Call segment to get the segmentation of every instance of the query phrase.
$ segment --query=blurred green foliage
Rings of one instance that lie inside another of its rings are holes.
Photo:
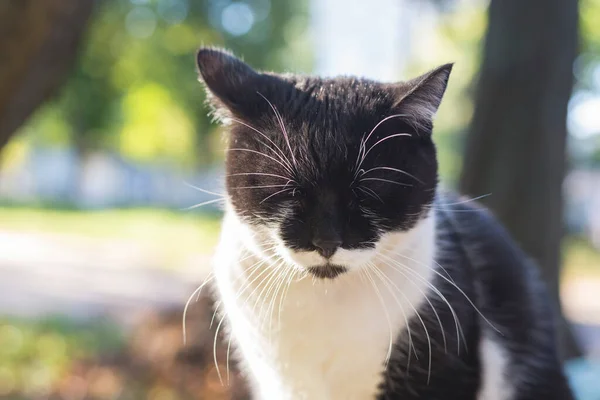
[[[589,72],[592,73],[593,67],[597,67],[600,62],[600,2],[597,0],[580,0],[580,52],[586,56],[586,63],[589,68]]]
[[[583,276],[587,278],[600,278],[600,253],[586,238],[578,236],[567,236],[562,244],[564,258],[563,267],[561,271],[563,281],[579,279]]]
[[[83,156],[90,150],[105,150],[118,153],[135,162],[167,164],[181,168],[196,168],[208,165],[222,158],[222,141],[217,128],[207,115],[204,92],[197,80],[194,56],[199,45],[214,45],[229,48],[259,69],[283,71],[310,72],[313,65],[312,40],[309,23],[309,0],[287,1],[261,0],[106,0],[100,2],[91,23],[75,68],[59,96],[45,105],[30,121],[4,151],[2,165],[17,164],[32,146],[72,146]],[[461,168],[462,143],[473,111],[473,95],[487,24],[487,2],[448,2],[448,7],[434,17],[433,23],[415,25],[409,63],[402,76],[413,76],[442,63],[456,61],[448,90],[436,121],[436,132],[442,176],[450,185],[456,180]],[[575,90],[598,91],[597,73],[600,62],[600,3],[596,0],[581,0],[580,55],[574,69],[576,80]]]
[[[451,78],[445,95],[435,122],[436,141],[441,174],[444,182],[452,185],[458,179],[462,165],[463,144],[474,109],[473,97],[477,82],[477,75],[481,61],[487,25],[487,2],[456,2],[454,6],[436,16],[434,23],[425,23],[415,28],[413,48],[414,52],[405,75],[414,76],[437,65],[449,62],[455,62]],[[575,63],[573,71],[575,76],[574,95],[585,93],[586,97],[600,97],[600,0],[580,0],[580,38],[579,55]],[[600,131],[596,136],[586,141],[584,147],[592,150],[581,157],[571,154],[573,166],[595,165],[600,167]]]
[[[441,174],[445,183],[453,185],[458,178],[462,165],[462,143],[473,112],[473,93],[476,76],[480,63],[483,49],[482,42],[487,26],[486,14],[487,10],[485,2],[460,3],[455,7],[437,15],[434,23],[417,27],[414,37],[414,54],[411,58],[405,76],[416,76],[433,67],[450,62],[454,64],[451,78],[435,121],[435,133]]]
[[[292,1],[250,0],[238,1],[214,0],[106,0],[99,2],[74,70],[60,94],[35,115],[23,130],[22,141],[49,146],[73,146],[81,156],[92,150],[100,149],[121,153],[128,159],[139,162],[165,162],[180,167],[194,167],[210,164],[218,152],[220,141],[204,107],[204,90],[197,80],[195,53],[200,45],[224,46],[234,51],[258,68],[284,70],[293,66],[295,70],[311,70],[311,56],[304,32],[308,24],[306,0]]]
[[[103,320],[89,321],[84,325],[72,321],[62,317],[52,317],[33,322],[20,320],[0,320],[0,390],[0,398],[19,398],[18,394],[26,396],[25,398],[39,398],[55,388],[73,366],[74,361],[88,359],[104,354],[121,351],[124,345],[124,339],[115,325]]]

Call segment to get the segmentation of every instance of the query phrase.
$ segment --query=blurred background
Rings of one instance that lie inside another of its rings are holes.
[[[186,301],[208,274],[210,257],[219,232],[220,204],[216,198],[192,187],[221,192],[223,131],[206,116],[203,87],[196,81],[195,52],[201,44],[227,47],[258,69],[331,75],[352,74],[388,81],[405,79],[452,60],[456,63],[445,98],[438,115],[435,134],[445,184],[480,200],[491,208],[530,255],[539,262],[556,304],[563,313],[560,338],[567,370],[580,399],[600,400],[600,85],[600,0],[286,0],[0,0],[0,399],[240,399],[248,397],[236,371],[221,386],[213,359],[213,342],[221,372],[225,370],[225,351],[215,336],[211,301],[206,292],[192,299],[187,318],[187,346],[182,341],[182,314]],[[205,206],[184,210],[204,202]]]

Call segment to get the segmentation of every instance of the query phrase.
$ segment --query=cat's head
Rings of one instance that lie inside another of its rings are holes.
[[[216,49],[200,49],[197,59],[201,80],[205,83],[215,116],[230,126],[226,171],[226,187],[233,212],[251,231],[257,246],[266,254],[320,277],[330,278],[373,261],[379,244],[388,235],[411,230],[426,214],[434,198],[438,178],[436,152],[431,136],[433,117],[442,99],[452,67],[449,63],[408,82],[384,83],[350,77],[327,79],[312,77],[258,72],[230,54]]]

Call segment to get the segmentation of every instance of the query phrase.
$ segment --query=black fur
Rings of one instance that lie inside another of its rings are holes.
[[[431,120],[422,120],[414,113],[408,113],[412,108],[427,105],[436,109],[440,101],[452,66],[446,65],[412,82],[395,85],[353,78],[322,79],[313,77],[283,76],[256,73],[238,59],[216,50],[205,49],[198,53],[199,71],[210,92],[217,115],[243,122],[251,127],[234,121],[231,130],[229,152],[226,163],[227,187],[237,213],[245,217],[248,223],[255,224],[283,221],[281,236],[291,249],[316,250],[315,243],[337,241],[346,249],[372,246],[382,232],[411,229],[423,211],[433,200],[437,183],[437,165],[435,148],[431,138]],[[368,154],[360,166],[356,165],[361,143],[376,125],[385,118],[397,114],[405,116],[392,118],[380,125],[364,144],[367,150],[381,140],[395,134],[407,134],[385,140]],[[285,116],[284,127],[288,133],[286,137],[273,109]],[[408,172],[403,174],[390,169],[373,170],[366,174],[361,173],[377,167],[392,168]],[[287,169],[283,157],[291,165]]]
[[[441,321],[446,339],[445,347],[439,323],[430,305],[426,302],[419,310],[432,341],[431,377],[428,373],[428,345],[423,326],[416,317],[409,322],[418,358],[412,354],[408,369],[409,346],[406,331],[397,341],[381,387],[380,400],[414,399],[443,400],[475,400],[481,383],[481,361],[478,347],[484,335],[493,338],[508,352],[509,370],[505,380],[514,386],[514,400],[569,400],[573,398],[558,357],[554,323],[554,314],[535,268],[489,212],[472,202],[466,203],[452,194],[441,193],[436,201],[439,250],[436,262],[444,268],[432,283],[453,307],[462,327],[462,332],[457,333],[453,316],[448,306],[437,293],[431,291],[427,294]],[[468,301],[467,296],[486,318],[482,317]],[[461,288],[464,294],[455,288],[454,284]]]
[[[396,85],[349,77],[331,79],[257,72],[230,54],[214,49],[202,49],[198,54],[199,72],[207,87],[215,115],[231,124],[226,183],[235,210],[248,224],[280,226],[279,234],[289,248],[303,250],[317,250],[326,256],[338,246],[349,249],[372,246],[384,232],[409,230],[432,207],[437,214],[438,262],[442,266],[433,284],[453,306],[462,331],[457,332],[453,313],[440,295],[432,290],[419,311],[431,339],[431,375],[429,371],[429,352],[424,327],[416,316],[410,322],[412,347],[406,330],[397,338],[391,359],[383,374],[379,399],[426,399],[463,400],[476,399],[481,383],[482,369],[478,348],[483,336],[492,337],[509,353],[510,369],[507,379],[516,389],[515,400],[572,398],[557,355],[554,333],[553,316],[535,270],[497,222],[484,210],[471,203],[462,204],[453,195],[435,194],[438,182],[436,152],[432,137],[432,116],[441,101],[452,66],[445,65],[411,81]],[[315,269],[315,276],[333,279],[345,269],[334,265],[327,269]],[[474,306],[488,319],[483,319]]]

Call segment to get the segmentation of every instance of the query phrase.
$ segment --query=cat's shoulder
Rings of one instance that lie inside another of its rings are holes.
[[[475,288],[477,306],[486,319],[482,324],[484,334],[482,344],[493,344],[492,352],[484,346],[482,350],[487,356],[501,354],[506,358],[506,375],[514,386],[515,392],[526,398],[571,399],[561,367],[555,344],[554,328],[557,315],[542,278],[536,261],[527,255],[491,211],[478,202],[446,191],[437,199],[436,212],[443,235],[450,236],[454,251],[463,253],[459,259],[466,261],[469,276]],[[539,383],[552,381],[552,385]],[[495,357],[488,358],[494,362]]]
[[[438,205],[437,211],[442,234],[451,237],[451,250],[462,254],[458,259],[463,260],[462,271],[469,276],[477,294],[477,303],[483,313],[493,320],[500,331],[507,330],[525,343],[532,332],[541,333],[552,332],[551,326],[555,317],[547,291],[541,277],[540,270],[535,261],[526,254],[492,213],[482,205],[454,194],[444,194],[445,209]],[[554,338],[547,337],[546,345],[551,349],[550,343]]]
[[[443,191],[437,195],[433,209],[436,213],[440,234],[452,237],[461,248],[467,257],[474,265],[494,263],[517,265],[525,264],[529,262],[521,249],[501,223],[489,209],[479,202],[477,198],[473,199],[450,191]]]

